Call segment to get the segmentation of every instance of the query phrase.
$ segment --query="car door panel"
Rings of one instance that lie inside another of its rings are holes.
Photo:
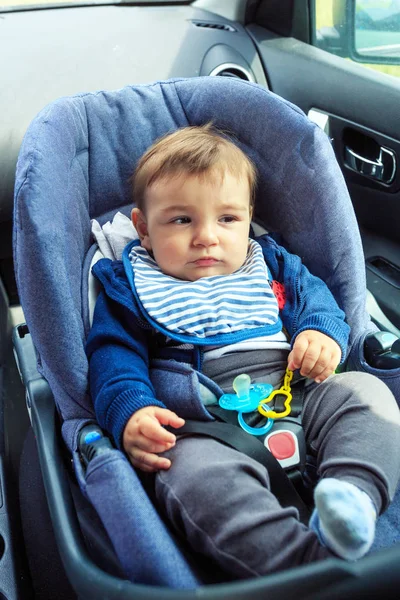
[[[366,260],[367,285],[383,312],[395,327],[400,328],[400,240],[398,231],[400,220],[400,114],[398,109],[400,96],[400,82],[395,78],[367,69],[292,38],[280,37],[257,25],[250,25],[247,29],[253,38],[262,60],[270,87],[276,93],[297,105],[307,114],[314,108],[329,117],[329,123],[325,129],[330,138],[349,190],[360,228]],[[393,179],[390,183],[380,182],[367,175],[352,170],[348,148],[361,157],[374,159],[374,153],[382,147],[393,154],[396,165]]]

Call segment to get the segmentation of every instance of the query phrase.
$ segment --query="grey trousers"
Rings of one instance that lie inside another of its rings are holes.
[[[155,483],[156,497],[174,529],[186,538],[195,550],[214,559],[223,569],[237,578],[246,578],[270,573],[332,556],[330,552],[320,544],[315,534],[298,520],[297,510],[291,507],[283,508],[271,492],[267,470],[256,461],[209,437],[181,437],[176,446],[165,454],[172,460],[171,469],[157,473]],[[333,477],[351,482],[369,494],[379,514],[385,509],[394,495],[400,476],[400,414],[395,399],[385,384],[373,376],[358,372],[349,372],[331,377],[321,384],[312,383],[307,387],[303,411],[303,423],[308,450],[316,456],[319,477]]]

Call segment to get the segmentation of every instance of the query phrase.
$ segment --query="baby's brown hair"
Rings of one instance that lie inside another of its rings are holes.
[[[133,177],[133,196],[137,207],[143,211],[145,207],[145,194],[147,189],[157,181],[167,176],[178,176],[183,174],[200,176],[217,175],[222,179],[226,171],[238,178],[244,177],[248,179],[250,194],[250,211],[253,208],[257,174],[255,166],[248,156],[226,136],[215,128],[212,123],[201,126],[192,126],[179,129],[173,133],[167,134],[155,142],[140,159]]]

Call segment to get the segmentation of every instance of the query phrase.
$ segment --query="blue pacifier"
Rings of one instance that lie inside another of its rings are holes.
[[[226,410],[234,410],[238,411],[238,421],[241,427],[248,433],[258,436],[266,434],[273,427],[273,419],[268,418],[266,424],[262,427],[257,428],[249,426],[244,420],[243,413],[248,413],[257,410],[259,403],[270,395],[273,390],[273,385],[264,383],[251,384],[251,378],[246,374],[240,374],[234,380],[232,386],[237,394],[224,394],[220,397],[219,402],[220,407]]]

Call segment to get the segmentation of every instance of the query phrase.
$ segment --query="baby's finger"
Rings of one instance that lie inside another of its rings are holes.
[[[147,472],[153,472],[157,471],[161,469],[164,470],[169,469],[171,465],[171,461],[167,458],[161,457],[151,453],[146,452],[138,448],[132,448],[129,453],[129,457],[131,462],[135,467]]]
[[[289,355],[288,360],[288,368],[291,370],[295,370],[300,368],[302,364],[304,356],[308,348],[309,344],[308,339],[304,336],[299,335],[296,339],[292,350]]]
[[[154,415],[157,417],[158,421],[164,425],[169,425],[175,428],[182,427],[186,422],[174,412],[167,409],[163,409],[155,406],[154,411]]]
[[[321,372],[318,376],[314,378],[316,382],[317,383],[321,383],[324,381],[334,373],[336,367],[334,363],[331,363],[331,364],[327,366],[325,370]]]
[[[145,437],[155,442],[160,444],[171,443],[175,443],[176,439],[175,435],[169,432],[160,425],[158,418],[145,415],[141,420],[139,426],[139,433]]]
[[[323,348],[314,366],[309,373],[308,376],[311,379],[317,379],[320,374],[326,369],[331,368],[332,364],[332,356],[329,350]]]
[[[134,446],[144,451],[152,453],[161,453],[167,451],[175,445],[175,441],[171,442],[165,442],[163,443],[157,442],[143,435],[140,435],[135,439]]]
[[[311,342],[308,347],[304,355],[300,369],[301,376],[309,377],[309,375],[312,371],[315,365],[319,358],[321,349],[320,344]]]

